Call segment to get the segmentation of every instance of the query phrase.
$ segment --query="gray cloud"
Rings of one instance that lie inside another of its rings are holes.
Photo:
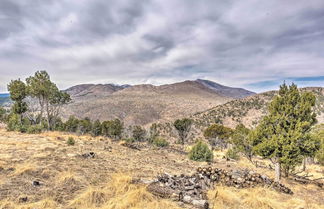
[[[105,83],[148,83],[159,84],[198,78],[210,79],[226,85],[246,87],[253,90],[260,91],[270,89],[267,85],[259,85],[273,80],[278,81],[292,77],[315,77],[324,75],[324,4],[323,0],[283,1],[278,0],[261,2],[256,0],[233,1],[209,0],[147,0],[141,1],[127,0],[0,0],[0,92],[6,90],[6,84],[12,79],[25,77],[37,70],[46,69],[61,88],[80,83],[100,82]],[[320,79],[316,84],[324,85]]]

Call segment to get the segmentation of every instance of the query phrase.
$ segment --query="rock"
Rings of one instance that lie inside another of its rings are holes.
[[[41,186],[41,183],[38,181],[33,181],[32,184],[34,186]]]
[[[20,203],[24,203],[28,201],[28,197],[26,196],[24,197],[20,197],[18,201]]]
[[[187,196],[184,196],[182,200],[183,200],[183,202],[187,203],[191,203],[192,199],[189,195],[185,195]]]
[[[209,204],[207,200],[194,200],[192,201],[192,205],[193,205],[200,208],[205,209],[209,209]]]
[[[93,152],[88,152],[90,153],[85,153],[81,155],[83,158],[95,158],[96,154]]]

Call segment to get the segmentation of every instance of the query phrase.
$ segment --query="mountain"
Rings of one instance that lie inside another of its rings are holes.
[[[74,86],[66,90],[72,96],[72,103],[66,106],[63,110],[62,116],[66,117],[74,115],[80,118],[88,117],[94,120],[107,120],[117,118],[123,120],[126,125],[138,124],[143,125],[158,121],[166,121],[189,116],[198,111],[202,111],[227,102],[237,98],[241,98],[255,93],[242,89],[227,87],[210,81],[202,80],[195,80],[157,86],[149,84],[144,84],[131,86],[127,85],[122,86],[110,84],[86,84]]]
[[[244,88],[235,88],[224,86],[214,82],[207,80],[197,79],[197,82],[200,83],[208,88],[213,90],[213,91],[217,92],[222,95],[229,97],[236,98],[242,98],[253,95],[256,93],[243,89]]]
[[[277,91],[270,91],[254,95],[241,99],[233,100],[226,103],[198,113],[194,114],[192,117],[195,121],[196,126],[203,129],[214,123],[222,123],[226,126],[233,128],[240,123],[242,123],[249,127],[254,127],[265,114],[267,114],[267,107],[269,103],[272,99],[277,93]],[[306,88],[301,88],[300,91],[309,91],[313,93],[316,97],[316,104],[314,110],[317,115],[317,119],[320,124],[324,122],[324,87],[308,87]]]
[[[123,89],[129,87],[129,85],[123,85],[121,86],[113,84],[80,84],[82,85],[77,85],[70,88],[66,90],[64,90],[72,96],[77,97],[88,96],[86,95],[95,96],[99,96],[108,95],[112,94],[112,93]]]

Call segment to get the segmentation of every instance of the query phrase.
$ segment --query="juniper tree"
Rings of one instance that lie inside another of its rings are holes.
[[[98,136],[102,134],[102,126],[100,121],[98,120],[96,120],[93,124],[92,129],[92,133],[94,136]]]
[[[52,92],[55,88],[53,83],[50,81],[50,77],[48,73],[45,71],[37,71],[34,76],[31,76],[26,79],[28,90],[31,97],[36,98],[37,98],[40,108],[40,112],[38,116],[37,122],[40,123],[42,122],[43,115],[45,111],[46,106],[48,106],[50,96],[51,96]]]
[[[294,169],[296,165],[300,164],[304,156],[312,154],[317,149],[315,148],[314,150],[315,142],[309,134],[310,128],[316,121],[316,115],[313,113],[312,108],[315,104],[315,96],[309,92],[300,92],[295,84],[288,87],[284,84],[280,86],[279,94],[272,100],[269,106],[269,113],[261,121],[252,134],[252,138],[254,147],[253,150],[258,154],[264,157],[272,160],[275,164],[276,181],[280,181],[282,167],[286,176],[288,176],[289,172]]]
[[[242,124],[238,124],[240,125],[237,125],[232,135],[231,141],[233,145],[234,145],[236,150],[242,153],[246,156],[248,160],[252,162],[253,153],[252,150],[252,141],[250,137],[249,138],[250,131],[251,130],[247,128]]]
[[[27,93],[27,88],[25,83],[19,79],[17,80],[12,80],[8,85],[8,92],[9,90],[11,100],[14,101],[14,105],[12,106],[12,110],[13,114],[18,114],[20,118],[20,125],[22,122],[22,114],[26,112],[27,110],[27,105],[25,101],[23,100],[27,97],[28,91]]]
[[[123,123],[118,119],[113,119],[115,120],[106,121],[102,122],[102,134],[106,136],[111,137],[115,139],[119,139],[121,136],[123,129]]]
[[[185,141],[191,128],[193,121],[191,119],[185,118],[183,119],[178,119],[174,122],[174,126],[178,132],[180,139],[180,143],[183,144],[184,144]]]
[[[71,101],[70,95],[67,93],[59,90],[55,83],[51,82],[49,74],[45,71],[37,71],[34,75],[27,78],[26,80],[29,96],[37,99],[40,107],[40,111],[36,121],[41,125],[44,113],[46,114],[47,127],[51,130],[54,123],[55,125],[55,121],[58,117],[61,107]]]
[[[204,136],[209,142],[212,146],[218,146],[222,149],[225,148],[232,133],[232,129],[229,128],[222,125],[216,124],[214,124],[210,126],[204,131]]]

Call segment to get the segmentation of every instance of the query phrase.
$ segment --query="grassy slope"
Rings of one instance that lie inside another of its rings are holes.
[[[165,172],[173,174],[189,174],[194,172],[197,167],[207,165],[202,163],[189,161],[186,156],[170,148],[166,149],[158,149],[143,145],[141,151],[130,149],[108,139],[100,137],[94,138],[87,136],[73,136],[76,140],[76,146],[67,146],[66,139],[72,135],[59,133],[46,133],[38,135],[28,135],[0,130],[0,187],[0,208],[26,208],[82,208],[120,209],[129,208],[190,208],[190,206],[180,205],[170,200],[163,200],[153,196],[145,190],[146,186],[131,184],[131,178],[153,179],[159,172]],[[214,208],[319,208],[323,201],[324,191],[314,186],[297,184],[290,180],[284,180],[284,183],[291,187],[296,194],[292,196],[277,193],[267,188],[259,188],[239,190],[232,188],[217,186],[215,191],[210,191],[209,196]],[[238,162],[228,162],[222,159],[223,153],[215,153],[216,158],[211,166],[231,169],[236,167],[255,169],[247,160],[243,159]],[[323,167],[315,166],[308,171],[317,176],[323,176]],[[93,159],[83,159],[79,154],[94,151],[97,156]],[[272,171],[259,168],[255,170],[272,176]],[[41,186],[36,187],[31,184],[35,180],[41,181]],[[28,197],[28,201],[24,203],[19,203],[20,197]]]

